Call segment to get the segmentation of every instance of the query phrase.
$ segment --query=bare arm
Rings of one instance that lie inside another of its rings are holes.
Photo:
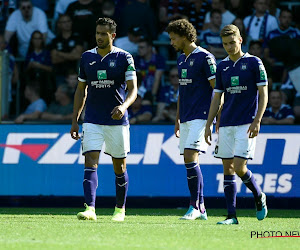
[[[256,115],[248,130],[249,134],[249,138],[253,138],[257,136],[259,132],[260,128],[260,124],[264,113],[267,106],[268,100],[268,86],[266,85],[264,86],[258,86],[259,96],[258,106],[258,110]]]
[[[211,145],[210,141],[212,140],[211,135],[211,131],[210,127],[213,122],[214,119],[220,110],[222,106],[222,97],[223,93],[221,92],[215,92],[214,95],[213,99],[211,103],[208,117],[206,125],[205,134],[205,141],[210,145]]]
[[[28,114],[22,114],[15,119],[15,123],[22,123],[26,120],[35,120],[39,118],[42,112],[40,111],[35,111],[35,112]]]
[[[79,128],[78,124],[78,120],[79,118],[85,103],[86,95],[86,89],[87,85],[86,82],[83,82],[79,81],[78,84],[76,91],[75,91],[73,108],[72,121],[72,126],[70,132],[72,138],[76,140],[77,140],[80,138],[78,134]]]
[[[83,51],[83,47],[79,45],[77,45],[72,51],[67,53],[65,52],[57,51],[58,56],[62,58],[64,60],[71,60],[69,61],[79,60]]]
[[[180,136],[180,117],[179,110],[180,96],[178,96],[177,105],[177,110],[176,114],[175,125],[174,132],[176,137],[179,138]]]
[[[5,37],[5,42],[8,43],[10,42],[10,40],[14,34],[16,32],[5,30],[4,39]]]
[[[160,85],[162,76],[164,72],[163,70],[156,70],[155,74],[154,83],[152,88],[152,92],[153,96],[156,96],[158,90]]]

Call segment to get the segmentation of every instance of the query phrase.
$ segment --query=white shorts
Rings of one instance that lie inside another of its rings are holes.
[[[205,141],[204,135],[205,131],[205,128],[207,120],[197,119],[189,121],[180,124],[180,155],[184,154],[184,149],[191,149],[196,150],[200,152],[205,153],[208,147],[208,145]]]
[[[251,124],[244,124],[246,125],[220,127],[219,132],[218,141],[215,149],[214,156],[217,158],[227,159],[231,159],[235,157],[238,157],[246,159],[253,159],[255,150],[256,142],[256,137],[252,138],[249,138],[249,134],[247,132]]]
[[[130,150],[130,140],[129,125],[101,125],[89,123],[83,123],[82,128],[83,128],[82,137],[82,153],[83,155],[88,152],[93,151],[101,151],[104,141],[105,143],[105,153],[110,155],[115,158],[126,158],[127,154]]]

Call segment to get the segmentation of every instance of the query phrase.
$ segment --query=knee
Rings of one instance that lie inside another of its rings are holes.
[[[231,164],[224,164],[223,168],[224,172],[224,175],[234,175],[235,173],[235,171],[233,163]]]
[[[98,160],[97,160],[93,158],[89,155],[87,154],[85,157],[85,167],[90,167],[97,168],[98,166]]]
[[[198,158],[198,151],[194,150],[185,150],[184,153],[184,162],[187,163],[196,162],[198,161],[197,156]]]

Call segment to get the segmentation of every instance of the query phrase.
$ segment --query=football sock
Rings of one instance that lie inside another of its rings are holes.
[[[85,200],[87,205],[95,207],[96,193],[96,191],[98,184],[97,168],[87,167],[85,167],[84,170],[84,177],[83,184]]]
[[[247,170],[247,173],[243,176],[241,178],[243,182],[252,192],[254,196],[254,197],[256,201],[261,194],[261,191],[259,187],[258,187],[256,183],[255,178],[250,170]]]
[[[223,184],[225,197],[226,199],[228,214],[235,217],[236,213],[236,199],[237,191],[235,175],[224,175],[224,180]]]
[[[198,164],[194,162],[190,163],[187,163],[185,164],[187,172],[187,177],[188,185],[190,193],[190,206],[191,204],[194,208],[198,209],[199,198],[200,190],[200,169]]]
[[[116,206],[119,208],[123,208],[125,207],[126,199],[127,195],[128,187],[129,180],[127,170],[122,174],[115,174],[116,195]]]

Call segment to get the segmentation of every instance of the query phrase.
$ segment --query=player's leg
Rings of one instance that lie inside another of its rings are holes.
[[[226,219],[223,221],[218,222],[218,224],[227,224],[225,225],[232,224],[238,224],[238,221],[236,215],[236,199],[237,191],[235,175],[234,167],[233,163],[233,159],[222,159],[223,164],[224,176],[224,180],[223,185],[224,189],[224,193],[226,201],[228,214]]]
[[[115,211],[112,220],[117,221],[124,221],[125,215],[125,207],[127,195],[129,180],[126,167],[126,158],[120,159],[114,158],[112,157],[115,175],[116,196],[116,202]]]
[[[184,148],[184,159],[185,165],[187,172],[187,177],[188,185],[190,193],[190,205],[189,209],[185,215],[181,219],[193,220],[199,218],[207,221],[207,216],[204,204],[203,189],[203,176],[200,168],[199,161],[199,151],[206,151],[207,147],[204,143],[204,132],[205,120],[194,120],[183,124],[180,128],[181,152]],[[206,147],[203,150],[203,144]]]
[[[96,220],[95,208],[96,194],[96,190],[98,186],[98,182],[97,169],[99,157],[99,152],[90,152],[85,154],[85,163],[84,176],[83,185],[85,201],[86,210],[77,214],[78,219],[83,220]]]
[[[217,144],[215,148],[214,157],[222,159],[224,175],[224,183],[223,181],[224,192],[228,213],[226,219],[217,223],[218,224],[228,225],[229,224],[238,224],[238,221],[236,217],[236,198],[237,190],[235,177],[235,173],[233,164],[234,150],[234,140],[233,127],[229,126],[227,127],[220,127],[219,129],[218,140]]]
[[[234,165],[235,171],[242,180],[245,185],[252,191],[254,197],[257,210],[257,220],[263,220],[267,214],[266,197],[257,184],[254,176],[251,171],[247,167],[247,160],[252,159],[254,155],[256,142],[256,138],[249,138],[247,132],[250,125],[248,123],[247,125],[237,126],[236,129],[236,139]]]
[[[113,215],[112,220],[117,221],[124,221],[125,215],[125,206],[126,200],[129,181],[126,166],[126,158],[127,154],[130,150],[129,139],[129,125],[125,126],[105,126],[105,139],[106,145],[105,152],[112,156],[113,165],[115,174],[116,196],[116,204],[115,211]]]
[[[86,210],[77,214],[77,218],[83,220],[96,220],[95,208],[96,194],[96,190],[98,186],[98,181],[97,170],[99,158],[100,151],[102,147],[103,141],[102,131],[100,126],[95,124],[83,123],[82,144],[82,150],[85,157],[85,161],[84,176],[83,185],[85,201]]]

